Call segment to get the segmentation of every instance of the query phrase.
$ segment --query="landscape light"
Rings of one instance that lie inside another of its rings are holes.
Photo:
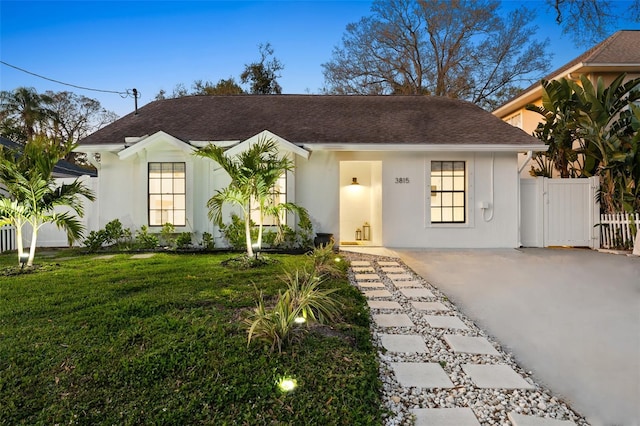
[[[289,392],[294,390],[297,385],[297,381],[295,379],[287,377],[282,377],[278,382],[278,387],[280,391],[285,392]]]
[[[307,320],[303,317],[299,316],[294,319],[294,322],[297,324],[304,324],[306,321]]]

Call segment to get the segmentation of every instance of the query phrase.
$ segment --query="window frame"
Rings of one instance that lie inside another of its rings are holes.
[[[185,161],[154,161],[147,163],[147,222],[149,227],[157,228],[162,227],[165,223],[169,222],[175,227],[182,227],[187,226],[187,166]],[[160,224],[152,224],[152,212],[161,212],[161,217],[164,210],[171,211],[173,218],[173,222],[175,222],[175,212],[183,212],[182,216],[185,222],[179,223],[173,223],[168,220]],[[172,197],[173,206],[171,209],[155,208],[152,207],[152,196],[160,196],[161,203],[163,195]],[[152,172],[152,165],[160,165],[160,176],[157,178],[151,176]],[[171,179],[171,192],[163,192],[162,186],[165,180]],[[159,180],[159,192],[151,192],[152,180]],[[182,196],[183,201],[182,208],[176,208],[175,199],[175,195]],[[170,177],[164,177],[164,167],[169,164],[171,165]],[[176,181],[182,181],[181,185],[183,192],[175,192]],[[181,170],[176,171],[176,165],[182,165],[182,177],[176,177],[175,174]]]
[[[469,168],[466,160],[431,160],[430,164],[428,193],[430,194],[429,213],[429,223],[432,225],[469,225],[469,218],[467,210],[469,205],[468,196],[468,184]],[[455,178],[461,177],[456,175],[456,164],[462,164],[462,190],[457,187]],[[451,178],[451,189],[445,189],[443,184],[444,178]],[[455,216],[455,209],[462,209],[462,220],[454,220]],[[451,209],[451,220],[443,220],[445,209]],[[434,209],[440,209],[440,220],[434,220]],[[439,175],[434,175],[434,164],[440,164]],[[440,205],[434,205],[432,200],[440,194]],[[451,164],[450,174],[443,168],[446,163]],[[439,189],[434,182],[435,179],[439,179],[440,185]],[[444,198],[445,193],[451,201],[445,203]],[[462,194],[461,200],[456,200],[456,194]]]

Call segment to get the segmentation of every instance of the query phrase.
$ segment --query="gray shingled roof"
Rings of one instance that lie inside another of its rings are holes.
[[[521,145],[541,144],[538,140],[511,126],[477,106],[463,101],[440,97],[418,96],[340,96],[318,95],[237,95],[233,96],[192,96],[151,102],[139,109],[137,114],[129,114],[83,139],[80,145],[113,144],[124,143],[124,137],[139,137],[163,131],[184,141],[207,141],[246,140],[265,129],[293,143],[359,143],[378,144],[393,143],[416,144],[498,144]]]
[[[640,30],[620,30],[574,59],[555,70],[543,78],[545,80],[551,80],[559,76],[579,64],[589,67],[602,67],[619,66],[621,67],[640,64]],[[541,85],[539,80],[506,102],[499,106],[496,110],[508,104],[518,98],[522,95]]]
[[[79,177],[85,175],[96,177],[97,175],[96,170],[86,169],[77,165],[61,159],[54,167],[53,173],[54,177]],[[0,136],[0,146],[2,146],[13,151],[22,152],[22,145],[9,139]]]

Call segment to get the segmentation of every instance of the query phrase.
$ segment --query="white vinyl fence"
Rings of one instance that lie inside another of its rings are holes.
[[[614,248],[621,249],[629,249],[633,248],[634,242],[640,221],[640,213],[629,214],[627,213],[618,213],[614,214],[602,214],[600,220],[601,247],[608,249]]]
[[[7,251],[14,250],[16,249],[15,228],[12,226],[7,225],[0,227],[0,253]]]

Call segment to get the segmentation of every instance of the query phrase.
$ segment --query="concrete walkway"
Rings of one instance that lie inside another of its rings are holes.
[[[640,426],[640,259],[574,249],[472,250],[436,250],[394,249],[405,263],[441,291],[479,326],[500,342],[503,348],[511,352],[524,369],[532,372],[536,381],[562,397],[594,426]]]

